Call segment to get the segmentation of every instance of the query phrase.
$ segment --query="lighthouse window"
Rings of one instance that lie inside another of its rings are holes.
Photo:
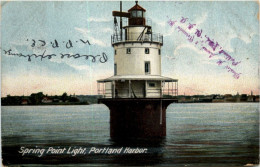
[[[142,11],[137,11],[137,17],[142,17]]]
[[[162,50],[158,49],[158,54],[161,55],[161,51]]]
[[[136,17],[136,12],[138,11],[134,10],[131,12],[132,17]]]
[[[114,50],[114,54],[116,55],[117,54],[117,50]]]
[[[149,48],[145,48],[145,54],[149,54]]]
[[[114,75],[117,75],[117,64],[114,64]]]
[[[145,62],[145,74],[150,74],[150,62]]]
[[[155,83],[149,83],[149,87],[155,87]]]
[[[126,51],[127,54],[131,54],[131,48],[127,48]]]

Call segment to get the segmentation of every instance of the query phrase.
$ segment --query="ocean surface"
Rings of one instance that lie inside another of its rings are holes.
[[[149,165],[153,166],[241,166],[255,164],[259,164],[259,103],[208,103],[182,104],[171,104],[167,109],[167,137],[156,140],[142,140],[138,139],[126,141],[114,141],[110,139],[109,110],[106,106],[101,104],[69,106],[2,106],[1,110],[2,140],[2,156],[4,165],[40,166],[53,164],[57,166],[120,166],[124,165],[145,166]],[[148,150],[144,153],[134,153],[130,154],[120,153],[88,153],[92,148],[99,149],[111,149],[128,148],[132,149],[141,148]],[[40,157],[40,152],[21,155],[26,148],[31,149],[46,149]],[[55,152],[47,154],[46,151],[51,148],[56,149],[65,149],[66,151],[55,154]],[[86,150],[74,156],[71,153],[73,149]],[[70,153],[67,152],[70,147]]]

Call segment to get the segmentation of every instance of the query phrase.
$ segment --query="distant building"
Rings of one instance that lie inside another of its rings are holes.
[[[53,102],[52,99],[51,99],[48,97],[43,97],[42,102],[43,103],[52,103]]]
[[[225,94],[224,97],[224,102],[236,102],[236,98],[231,95],[232,94]]]
[[[21,104],[23,105],[27,105],[29,103],[27,99],[22,99]]]
[[[253,95],[253,91],[251,91],[251,96],[250,94],[247,98],[247,102],[256,102],[257,101],[257,97],[259,97],[260,96],[255,95],[257,96]],[[259,102],[259,98],[258,98],[258,102]]]
[[[247,97],[247,102],[254,102],[255,100],[255,96],[251,95]]]
[[[232,95],[230,94],[226,94],[225,93],[224,98],[232,98]]]
[[[57,98],[55,98],[54,97],[53,102],[58,103],[64,102],[63,101]]]
[[[247,100],[247,94],[241,94],[240,99],[241,102],[246,102]]]
[[[178,101],[181,102],[185,102],[186,100],[186,99],[185,95],[182,95],[178,96]]]

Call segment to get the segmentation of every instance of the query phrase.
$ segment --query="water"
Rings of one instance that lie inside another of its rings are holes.
[[[75,166],[75,164],[83,166],[140,165],[171,166],[242,166],[248,164],[258,164],[259,146],[259,107],[257,103],[199,103],[195,104],[171,104],[167,109],[167,137],[156,142],[150,140],[146,141],[141,140],[116,142],[110,139],[109,132],[109,111],[107,107],[101,104],[81,106],[2,106],[2,155],[4,164],[11,165],[23,164],[24,166],[53,164],[63,166]],[[86,148],[88,152],[92,147],[101,148],[107,147],[112,148],[128,147],[133,148],[140,147],[148,149],[148,152],[143,154],[89,154],[73,156],[66,154],[52,155],[54,154],[40,156],[34,155],[28,155],[22,156],[19,152],[21,147],[32,148],[47,148],[51,147],[62,148]]]

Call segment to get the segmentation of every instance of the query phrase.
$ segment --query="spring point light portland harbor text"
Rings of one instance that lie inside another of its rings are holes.
[[[176,96],[178,95],[178,80],[167,77],[161,76],[161,49],[163,45],[163,36],[152,31],[152,28],[145,16],[146,10],[142,7],[137,3],[127,12],[122,12],[122,2],[120,2],[120,11],[113,11],[112,14],[114,17],[114,33],[111,37],[111,42],[114,49],[114,76],[104,79],[98,80],[98,93],[103,95],[99,102],[105,104],[110,110],[110,134],[111,138],[120,138],[124,137],[129,138],[133,137],[138,138],[144,138],[161,137],[166,136],[166,109],[169,104],[173,102],[177,102]],[[123,26],[122,17],[128,18],[128,25]],[[120,19],[120,27],[118,27],[117,18],[118,16]]]

